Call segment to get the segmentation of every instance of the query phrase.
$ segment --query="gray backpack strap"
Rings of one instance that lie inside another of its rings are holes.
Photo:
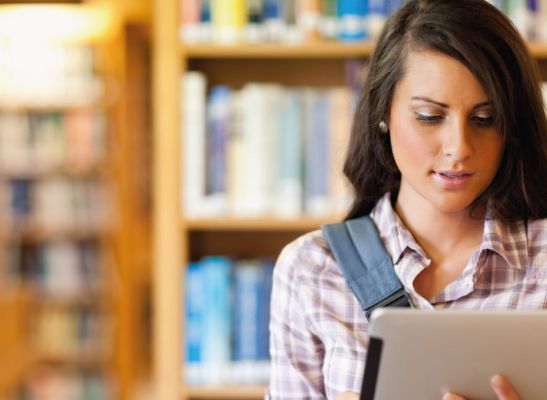
[[[395,272],[393,264],[383,245],[376,227],[369,215],[339,223],[322,225],[322,230],[349,286],[360,303],[368,318],[374,309],[387,306],[407,307],[411,306],[408,296]]]

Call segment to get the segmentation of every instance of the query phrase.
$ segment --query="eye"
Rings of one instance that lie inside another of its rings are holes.
[[[440,123],[441,123],[444,118],[443,116],[439,115],[431,115],[427,114],[415,113],[416,120],[417,120],[428,126],[436,125]]]
[[[475,116],[471,119],[478,125],[484,127],[488,127],[493,126],[494,122],[494,118],[491,116]]]

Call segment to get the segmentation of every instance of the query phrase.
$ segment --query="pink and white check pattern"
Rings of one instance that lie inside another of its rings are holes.
[[[359,392],[368,342],[367,323],[364,313],[348,286],[320,231],[313,231],[291,243],[282,251],[274,270],[274,284],[271,307],[270,336],[270,348],[272,360],[272,375],[266,399],[334,399],[337,394],[346,391]],[[430,302],[417,294],[413,288],[413,280],[430,263],[428,258],[393,210],[388,193],[377,204],[371,215],[377,226],[385,246],[393,260],[396,272],[416,307],[426,309],[463,308],[470,309],[547,308],[547,219],[506,224],[487,215],[481,247],[472,257],[461,275]]]

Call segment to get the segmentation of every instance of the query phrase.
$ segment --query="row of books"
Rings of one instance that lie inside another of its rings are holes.
[[[99,365],[105,362],[110,344],[108,340],[110,336],[108,320],[100,310],[93,307],[71,306],[56,304],[38,304],[32,309],[33,315],[31,320],[30,333],[38,353],[42,357],[44,362],[75,364],[83,366],[90,365]]]
[[[273,265],[272,260],[233,260],[227,257],[209,256],[198,262],[191,263],[186,270],[185,301],[185,356],[184,378],[187,384],[194,385],[236,384],[250,384],[267,383],[269,375],[269,332],[268,327]]]
[[[183,190],[182,196],[184,214],[191,217],[232,215],[245,216],[273,215],[290,218],[304,214],[319,216],[342,213],[346,208],[351,196],[341,170],[350,131],[355,99],[355,92],[347,87],[311,88],[284,87],[276,84],[248,83],[240,90],[234,90],[226,86],[215,86],[206,94],[206,79],[202,73],[191,71],[184,75],[182,84],[183,100],[182,118]]]
[[[14,284],[23,285],[35,291],[37,296],[43,299],[78,301],[84,300],[104,290],[101,251],[99,245],[96,241],[78,241],[61,240],[45,243],[34,244],[14,243],[6,245],[3,254],[3,262],[6,274],[5,280]]]
[[[23,175],[41,174],[61,170],[73,173],[84,172],[97,168],[105,159],[106,139],[106,127],[104,114],[98,111],[84,108],[75,108],[60,112],[0,112],[0,170],[2,174]]]
[[[28,376],[23,387],[20,392],[13,400],[57,400],[70,399],[75,400],[79,399],[86,400],[104,400],[113,399],[113,393],[111,379],[100,373],[94,372],[80,372],[69,368],[61,369],[43,366],[33,370]]]
[[[487,0],[491,3],[495,5],[511,19],[513,23],[521,33],[525,37],[529,39],[543,41],[547,40],[547,0]]]
[[[180,37],[185,42],[235,42],[239,41],[256,42],[275,42],[282,41],[295,42],[320,38],[353,41],[376,37],[388,17],[402,4],[404,0],[180,0],[181,18]]]
[[[0,51],[0,107],[9,109],[20,107],[64,107],[87,106],[96,104],[105,96],[105,84],[101,78],[96,75],[93,62],[94,58],[94,50],[92,46],[81,46],[47,43],[38,40],[34,42],[27,40],[21,43],[14,39],[4,38]]]
[[[1,192],[0,197],[0,215],[8,228],[8,236],[30,233],[37,235],[65,235],[69,233],[95,234],[104,231],[111,221],[111,216],[106,185],[98,178],[74,178],[59,176],[48,176],[42,179],[12,179],[4,182],[0,181]]]

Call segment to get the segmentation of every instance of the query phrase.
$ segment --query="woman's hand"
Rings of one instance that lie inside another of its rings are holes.
[[[490,381],[490,385],[492,389],[496,394],[499,400],[518,400],[520,399],[516,392],[512,386],[506,378],[501,375],[495,375]],[[443,400],[467,400],[462,397],[452,393],[447,393],[443,396]]]
[[[344,392],[336,397],[336,400],[359,400],[359,394],[354,392]]]

